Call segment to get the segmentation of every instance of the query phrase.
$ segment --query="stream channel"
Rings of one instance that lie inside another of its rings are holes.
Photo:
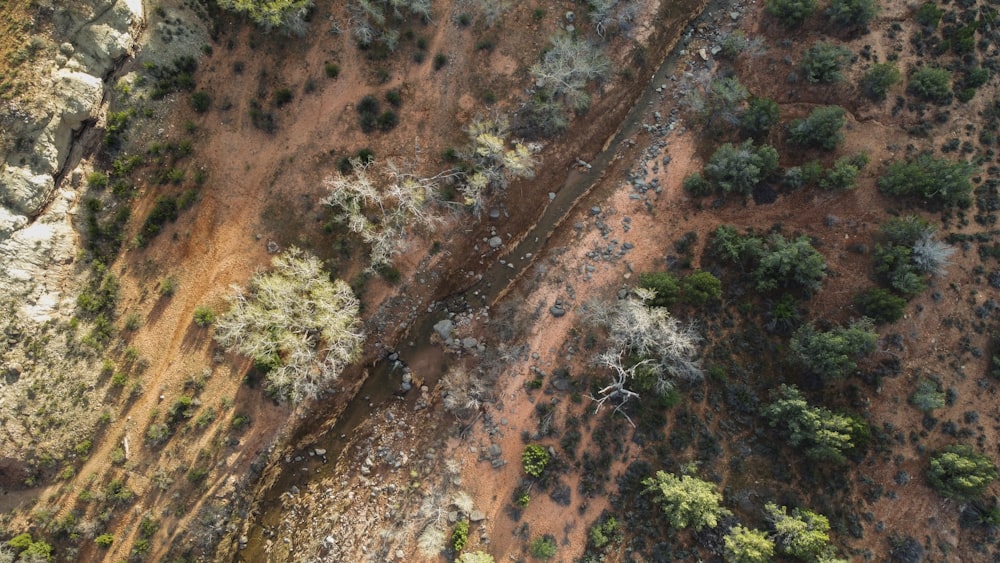
[[[600,153],[588,163],[590,167],[584,170],[574,167],[568,174],[561,188],[557,190],[535,225],[507,253],[492,256],[493,263],[478,281],[464,291],[438,301],[437,305],[417,318],[405,332],[412,338],[404,337],[395,351],[400,360],[411,366],[422,366],[418,372],[425,379],[419,383],[432,388],[448,363],[443,344],[430,342],[434,324],[449,316],[444,303],[466,302],[470,308],[486,305],[493,307],[542,256],[547,242],[580,203],[589,197],[595,201],[614,190],[620,179],[605,177],[624,142],[642,132],[644,119],[651,118],[652,109],[663,103],[662,85],[667,84],[694,25],[732,4],[723,0],[714,0],[706,7],[695,12],[682,29],[672,46],[615,133],[604,144]],[[281,515],[281,494],[294,486],[301,488],[311,479],[323,479],[336,469],[336,461],[357,427],[389,401],[403,400],[414,404],[420,391],[414,390],[400,397],[401,371],[393,368],[394,361],[384,359],[376,364],[351,401],[326,431],[309,444],[308,448],[325,450],[325,460],[300,451],[301,463],[283,469],[262,497],[255,521],[249,529],[249,545],[236,553],[234,561],[252,561],[246,557],[261,553],[264,530],[277,525]],[[313,428],[324,426],[322,421]]]

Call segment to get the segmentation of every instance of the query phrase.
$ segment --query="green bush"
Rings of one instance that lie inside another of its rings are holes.
[[[684,302],[696,307],[702,307],[719,300],[722,294],[722,286],[721,281],[709,272],[699,270],[691,273],[681,281],[682,298]]]
[[[860,86],[865,95],[872,100],[877,101],[881,101],[885,99],[890,88],[899,82],[900,78],[900,72],[894,63],[891,62],[875,63],[865,74],[861,80]]]
[[[831,21],[835,24],[848,29],[865,29],[878,13],[878,6],[875,0],[831,0],[830,4],[826,11]]]
[[[313,4],[313,0],[218,0],[218,5],[222,8],[244,14],[252,21],[266,30],[277,29],[285,33],[294,33],[301,36],[304,32],[306,18]]]
[[[196,113],[203,113],[209,110],[211,106],[211,97],[205,91],[200,91],[192,94],[190,100],[192,107]]]
[[[94,541],[97,545],[103,548],[107,548],[111,546],[114,541],[114,535],[107,533],[97,536]]]
[[[922,25],[932,30],[937,28],[939,22],[945,11],[940,8],[933,2],[927,2],[922,4],[915,14],[914,19]]]
[[[841,106],[822,106],[815,109],[804,119],[796,119],[789,125],[789,143],[798,145],[820,148],[829,151],[835,149],[844,138],[840,131],[844,124],[846,111]]]
[[[694,172],[683,179],[683,187],[691,196],[700,197],[708,195],[712,193],[711,185],[710,185],[701,172]]]
[[[977,169],[972,165],[963,161],[953,162],[943,158],[939,159],[924,153],[913,160],[892,162],[878,181],[878,187],[883,194],[894,196],[919,198],[926,204],[937,207],[965,206],[971,202],[971,193],[973,188],[970,182],[971,175]]]
[[[853,302],[864,316],[870,318],[878,324],[890,323],[899,320],[903,316],[907,300],[881,288],[873,288],[857,296]]]
[[[550,536],[547,535],[542,537],[537,538],[531,542],[529,550],[532,556],[537,559],[548,560],[555,556],[557,549],[556,540]]]
[[[697,531],[707,528],[715,528],[721,518],[729,514],[729,511],[721,506],[722,496],[716,489],[714,484],[689,475],[678,476],[658,470],[654,476],[643,480],[644,494],[652,494],[654,503],[660,505],[671,527],[677,530],[682,530],[690,527]]]
[[[339,76],[340,72],[340,68],[338,64],[328,62],[324,64],[324,72],[328,78],[335,79]]]
[[[89,188],[97,190],[102,190],[108,186],[109,182],[109,177],[101,171],[95,171],[87,174],[86,180]]]
[[[856,360],[874,352],[878,336],[870,322],[858,321],[846,327],[838,327],[824,332],[818,331],[811,325],[804,325],[795,332],[790,342],[790,348],[804,366],[812,372],[826,380],[845,377],[857,369]]]
[[[780,120],[780,110],[778,104],[769,98],[753,97],[749,100],[748,106],[740,118],[740,126],[746,133],[752,136],[756,136],[765,135]]]
[[[953,445],[944,448],[931,457],[927,475],[930,486],[943,495],[960,500],[971,500],[982,495],[986,487],[998,478],[997,468],[991,458],[974,451],[969,445]]]
[[[852,52],[843,46],[828,42],[819,41],[815,43],[802,54],[801,67],[808,81],[812,83],[820,83],[827,84],[843,80],[842,69],[851,60]]]
[[[952,75],[949,71],[940,68],[923,66],[910,73],[907,91],[923,100],[941,104],[945,104],[951,101],[952,93],[951,89]]]
[[[766,5],[767,12],[776,18],[783,24],[788,27],[797,27],[815,12],[817,6],[815,0],[767,0]]]
[[[830,169],[826,171],[819,181],[819,186],[824,189],[833,190],[848,189],[852,189],[856,187],[856,182],[861,170],[867,163],[868,159],[867,155],[859,154],[860,155],[847,156],[839,158]]]
[[[870,430],[863,420],[853,416],[837,413],[823,407],[812,407],[796,387],[782,384],[779,388],[774,402],[763,409],[762,414],[772,427],[780,430],[790,446],[800,449],[808,458],[841,463],[846,461],[846,455],[864,445],[870,438]]]
[[[725,558],[728,563],[770,563],[773,559],[775,548],[774,542],[767,533],[759,530],[747,528],[741,525],[736,525],[724,536]]]
[[[205,306],[198,306],[194,311],[193,316],[195,324],[203,328],[210,326],[215,320],[215,316],[212,310]]]
[[[433,59],[433,69],[436,71],[441,69],[447,64],[448,60],[447,56],[442,53],[437,53]]]
[[[749,139],[738,145],[727,143],[718,148],[705,166],[704,173],[707,180],[717,191],[728,194],[733,192],[749,196],[756,187],[778,169],[778,154],[775,148],[769,145],[755,146],[753,141]]]
[[[283,107],[288,104],[293,100],[294,96],[293,92],[288,88],[281,88],[274,92],[274,103],[276,107]]]
[[[681,287],[676,277],[670,273],[664,272],[645,272],[639,275],[639,286],[643,288],[655,290],[656,294],[655,298],[649,304],[659,307],[670,307],[674,305],[681,291]]]
[[[457,523],[454,528],[451,537],[451,546],[455,553],[461,552],[468,543],[469,523],[466,519]]]
[[[798,288],[811,292],[819,290],[827,268],[824,257],[813,247],[810,238],[804,235],[792,240],[786,240],[782,235],[775,233],[768,240],[768,248],[759,254],[759,262],[753,273],[757,289],[763,291]]]
[[[941,390],[939,382],[928,379],[921,379],[916,389],[910,399],[911,403],[921,411],[927,412],[946,406],[946,394]]]
[[[550,454],[546,448],[537,444],[529,444],[524,449],[522,453],[522,463],[525,473],[530,476],[537,478],[541,476],[550,460]]]

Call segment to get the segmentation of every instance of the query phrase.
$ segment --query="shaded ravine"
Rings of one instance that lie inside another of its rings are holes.
[[[438,366],[438,374],[421,369],[422,383],[432,389],[449,361],[441,344],[432,342],[425,336],[432,333],[434,324],[448,316],[448,304],[459,304],[458,308],[496,306],[542,256],[545,245],[584,199],[616,188],[617,180],[607,178],[628,139],[641,132],[643,121],[651,105],[661,97],[658,85],[667,82],[679,56],[678,44],[685,30],[704,13],[708,2],[704,0],[693,0],[688,18],[678,22],[662,51],[665,55],[616,131],[604,141],[602,150],[588,163],[589,167],[579,166],[570,171],[536,223],[518,237],[508,242],[503,252],[490,256],[492,263],[485,272],[466,288],[436,301],[436,306],[419,316],[400,336],[395,353],[410,366]],[[303,488],[308,481],[328,477],[337,465],[336,461],[347,446],[356,439],[353,432],[389,401],[403,400],[415,404],[418,393],[411,391],[406,397],[400,397],[401,371],[392,369],[393,361],[383,360],[365,372],[364,380],[353,394],[354,399],[331,421],[320,421],[296,435],[293,444],[308,444],[309,449],[325,450],[325,460],[302,453],[303,461],[295,466],[281,469],[269,468],[279,473],[261,483],[255,503],[258,511],[249,511],[254,520],[245,530],[248,534],[246,548],[232,552],[234,561],[266,561],[264,530],[276,526],[283,516],[280,496],[292,487]],[[724,0],[715,0],[713,9],[730,4]]]

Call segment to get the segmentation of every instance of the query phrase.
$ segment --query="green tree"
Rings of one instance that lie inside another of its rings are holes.
[[[749,196],[760,183],[777,170],[778,156],[776,149],[769,145],[755,146],[752,140],[748,139],[739,145],[725,144],[718,148],[704,167],[705,178],[720,192],[727,193],[733,192]]]
[[[215,314],[208,306],[197,306],[193,313],[193,318],[196,325],[203,328],[210,326],[215,320]]]
[[[314,397],[339,376],[344,367],[356,359],[363,337],[358,318],[359,303],[348,284],[340,280],[330,281],[318,258],[304,254],[300,249],[292,248],[272,260],[274,270],[252,276],[245,293],[241,288],[229,298],[232,308],[218,318],[214,338],[227,349],[249,356],[266,372],[268,388],[277,396],[296,402]]]
[[[846,460],[846,454],[860,445],[869,435],[870,431],[864,422],[853,417],[836,413],[823,407],[811,407],[795,386],[781,385],[778,391],[778,399],[763,409],[762,414],[772,427],[780,429],[785,435],[790,446],[801,449],[806,456],[813,459],[831,461],[840,463]]]
[[[696,307],[701,307],[716,301],[721,297],[722,291],[721,281],[709,272],[698,270],[688,275],[681,282],[683,301]]]
[[[537,559],[548,560],[555,556],[557,549],[557,545],[555,539],[549,535],[535,538],[530,545],[529,550],[532,556]]]
[[[923,291],[926,287],[923,276],[915,266],[912,256],[912,249],[901,245],[884,245],[878,244],[873,254],[876,272],[880,280],[895,290],[907,296],[913,296]]]
[[[678,476],[658,470],[654,477],[647,478],[642,482],[646,488],[644,493],[653,495],[653,501],[660,505],[672,527],[679,530],[691,527],[697,530],[716,527],[720,519],[731,513],[721,506],[722,497],[713,484],[688,475]]]
[[[651,306],[672,308],[682,290],[677,277],[667,272],[645,272],[639,275],[639,286],[654,291],[656,295],[648,302]]]
[[[927,154],[922,154],[912,160],[892,162],[878,181],[878,187],[883,194],[894,196],[920,198],[925,205],[949,207],[969,205],[971,199],[972,186],[969,179],[977,167],[963,161],[953,162],[944,158],[936,158]]]
[[[780,553],[807,561],[816,561],[831,549],[829,533],[830,526],[827,518],[820,514],[804,509],[795,508],[789,516],[786,506],[779,506],[772,502],[765,505],[765,511],[774,528],[777,547]]]
[[[766,7],[768,13],[775,17],[784,25],[788,27],[798,27],[801,23],[815,12],[817,6],[815,0],[767,0]]]
[[[953,445],[942,449],[931,458],[927,476],[932,487],[942,495],[961,500],[970,500],[981,495],[987,486],[998,478],[997,467],[989,457],[974,451],[969,445]]]
[[[462,551],[468,542],[468,536],[470,524],[468,520],[463,520],[456,523],[451,536],[451,544],[452,548],[456,553]]]
[[[748,106],[740,118],[740,126],[746,133],[752,136],[759,136],[764,135],[780,120],[780,110],[778,104],[770,98],[762,97],[752,97],[749,101]]]
[[[818,83],[827,84],[843,80],[842,70],[852,57],[851,51],[844,47],[830,42],[818,41],[804,52],[800,63],[807,80],[812,83]]]
[[[313,4],[313,0],[218,0],[219,7],[244,14],[254,22],[267,30],[278,29],[286,33],[304,34],[306,17]]]
[[[878,6],[874,0],[832,0],[826,11],[831,21],[835,24],[848,29],[866,29],[869,23],[874,19],[878,12]]]
[[[830,169],[826,171],[819,181],[819,186],[824,189],[832,190],[847,189],[852,189],[856,186],[856,182],[861,170],[867,163],[868,159],[867,155],[859,154],[860,155],[845,156],[838,159]]]
[[[812,372],[827,380],[847,376],[856,369],[856,360],[875,351],[877,336],[870,321],[862,320],[853,323],[846,327],[838,327],[826,332],[817,331],[812,325],[803,325],[794,333],[790,342],[790,348],[800,361]]]
[[[833,150],[844,138],[840,131],[844,124],[845,118],[845,110],[838,106],[823,106],[815,109],[804,119],[796,119],[789,125],[789,142],[796,145],[816,147],[826,150]]]
[[[918,23],[932,30],[936,29],[945,11],[932,2],[927,2],[922,4],[915,14],[914,18]]]
[[[895,322],[903,316],[906,304],[906,300],[883,288],[872,288],[856,296],[854,302],[862,314],[879,324]]]
[[[735,525],[724,538],[725,554],[726,561],[732,563],[766,563],[772,561],[774,557],[775,545],[765,532],[758,530],[747,528],[741,525]]]
[[[753,272],[757,288],[762,291],[799,287],[808,291],[819,290],[826,271],[825,257],[813,247],[810,238],[804,235],[792,240],[786,240],[782,235],[775,233],[768,240],[768,249],[761,254],[758,266]]]
[[[875,101],[881,101],[885,99],[890,88],[899,82],[900,78],[900,73],[894,62],[885,62],[881,63],[876,63],[863,75],[860,85],[862,90],[867,97]]]
[[[945,69],[927,66],[921,66],[910,73],[907,91],[923,100],[943,104],[950,102],[952,97],[951,85],[952,81],[952,74]]]

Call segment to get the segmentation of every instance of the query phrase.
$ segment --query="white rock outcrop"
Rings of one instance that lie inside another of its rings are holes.
[[[119,60],[133,50],[143,17],[142,7],[133,0],[94,0],[91,10],[71,13],[68,37],[59,38],[58,54],[51,60],[41,61],[32,88],[33,94],[2,108],[4,143],[0,144],[0,292],[18,297],[26,314],[37,320],[51,319],[67,296],[69,268],[76,254],[76,236],[70,219],[76,195],[70,188],[60,189],[56,183],[67,172],[74,134],[89,120],[97,116],[105,95],[105,81]]]

